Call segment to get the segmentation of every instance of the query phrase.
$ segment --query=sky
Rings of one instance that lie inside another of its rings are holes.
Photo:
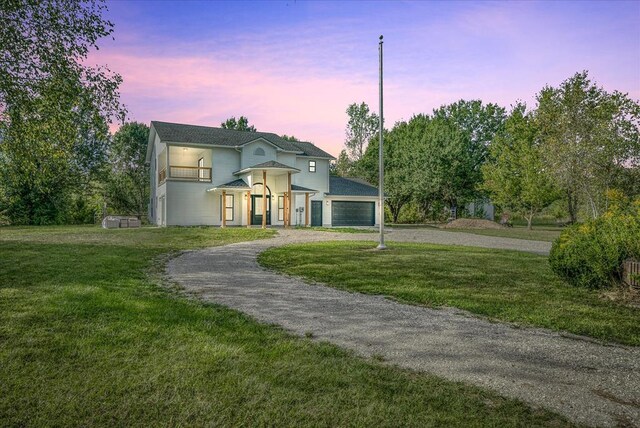
[[[105,65],[122,76],[121,97],[129,112],[129,119],[146,123],[156,120],[218,127],[227,117],[244,115],[260,131],[291,135],[314,144],[337,156],[344,144],[348,104],[364,101],[378,113],[378,37],[384,34],[384,117],[386,126],[464,98],[496,103],[508,108],[519,99],[534,107],[536,94],[546,85],[556,86],[579,71],[588,70],[590,78],[609,91],[620,90],[634,99],[640,100],[640,1],[500,2],[331,1],[327,2],[277,0],[266,2],[195,2],[109,1],[106,17],[115,24],[114,39],[106,38],[89,58],[91,65]]]

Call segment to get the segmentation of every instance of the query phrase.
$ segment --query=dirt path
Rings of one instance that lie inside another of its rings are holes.
[[[614,426],[618,424],[640,426],[640,348],[598,344],[588,340],[568,337],[543,329],[521,328],[486,321],[455,309],[433,309],[401,304],[382,297],[347,292],[320,285],[309,285],[300,279],[278,275],[259,266],[256,259],[258,253],[270,247],[291,243],[330,240],[372,239],[363,234],[348,234],[284,230],[274,239],[235,244],[186,253],[168,263],[168,274],[190,293],[204,300],[220,303],[248,314],[260,321],[279,325],[298,335],[311,333],[315,339],[328,341],[366,356],[380,356],[390,363],[491,389],[505,396],[517,398],[536,406],[542,406],[560,413],[577,422],[595,426]],[[465,234],[441,232],[455,239]],[[399,234],[387,238],[398,240]],[[489,239],[484,244],[497,242]],[[492,238],[471,235],[475,238]]]

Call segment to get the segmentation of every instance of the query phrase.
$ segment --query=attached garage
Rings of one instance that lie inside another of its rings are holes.
[[[375,226],[375,202],[351,201],[333,201],[332,206],[332,226]]]
[[[330,190],[325,196],[323,225],[328,226],[374,226],[379,223],[378,202],[378,190],[377,188],[362,180],[351,178],[330,176]]]

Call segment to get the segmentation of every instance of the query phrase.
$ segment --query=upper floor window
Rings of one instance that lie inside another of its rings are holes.
[[[202,181],[206,178],[206,174],[204,168],[204,158],[200,157],[198,161],[198,177],[200,181]]]
[[[265,156],[265,152],[263,148],[258,147],[258,148],[255,149],[253,154],[256,156]]]
[[[316,161],[312,160],[310,160],[309,163],[309,172],[315,173],[316,171]]]

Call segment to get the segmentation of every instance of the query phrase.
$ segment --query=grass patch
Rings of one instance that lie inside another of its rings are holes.
[[[197,426],[347,426],[567,426],[566,420],[550,412],[533,409],[517,401],[505,399],[481,389],[391,367],[357,357],[334,346],[290,336],[279,329],[257,323],[235,311],[182,298],[153,282],[147,274],[163,253],[179,250],[268,237],[272,232],[258,229],[174,228],[107,231],[93,227],[44,227],[36,228],[0,228],[0,426],[193,425]]]
[[[306,230],[327,232],[342,233],[374,233],[377,231],[373,227],[369,228],[340,227],[321,227],[317,226],[311,227],[300,227],[299,225],[296,229]]]
[[[510,228],[496,229],[439,229],[451,232],[462,232],[480,235],[489,236],[504,237],[518,239],[553,242],[562,233],[562,228],[551,226],[534,226],[534,229],[529,230],[524,226],[514,226]]]
[[[498,320],[553,329],[631,345],[640,345],[640,310],[605,298],[596,292],[572,287],[559,279],[551,272],[546,257],[522,252],[424,244],[407,244],[393,243],[386,252],[372,251],[371,243],[343,242],[331,242],[285,246],[271,249],[259,255],[260,264],[293,275],[297,275],[342,289],[364,293],[389,296],[407,302],[435,307],[442,306],[455,307]]]

